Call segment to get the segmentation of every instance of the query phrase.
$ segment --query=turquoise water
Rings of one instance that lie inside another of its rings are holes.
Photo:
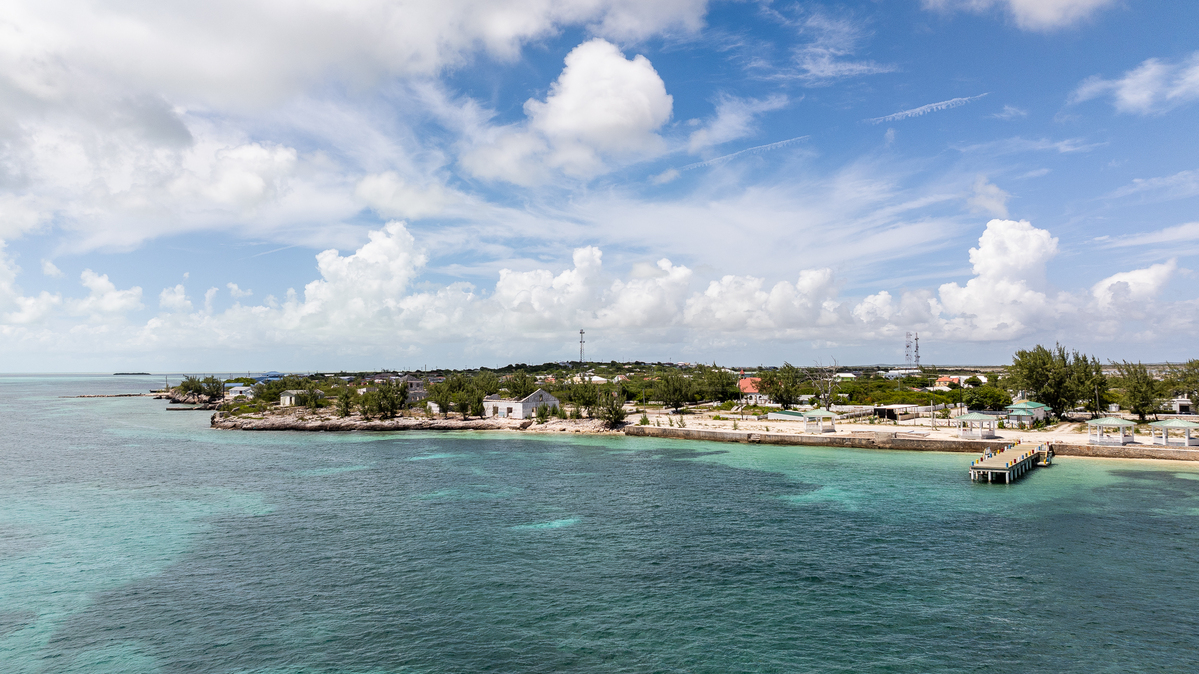
[[[3,377],[0,388],[0,672],[722,672],[1197,671],[1199,467],[1178,463],[1069,459],[1009,486],[970,483],[967,455],[742,446],[626,438],[537,437],[514,434],[350,434],[238,433],[207,430],[207,414],[167,411],[152,399],[60,399],[59,394],[148,390],[154,377]]]

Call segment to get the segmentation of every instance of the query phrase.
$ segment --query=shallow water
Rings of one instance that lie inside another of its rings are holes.
[[[269,672],[650,671],[722,672],[1193,671],[1197,668],[1199,467],[1181,463],[1060,458],[1012,486],[972,484],[966,473],[970,455],[731,445],[635,438],[547,437],[499,433],[300,434],[210,431],[206,413],[168,412],[152,399],[61,399],[59,394],[140,391],[158,384],[153,377],[3,377],[0,391],[0,670],[7,672]]]

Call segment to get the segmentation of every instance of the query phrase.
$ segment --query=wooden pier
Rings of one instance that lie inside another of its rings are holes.
[[[987,453],[970,464],[970,476],[972,481],[1000,482],[1010,484],[1037,466],[1051,466],[1054,451],[1050,445],[1041,445],[1034,447],[1027,445],[1016,445],[1008,447],[997,453]]]

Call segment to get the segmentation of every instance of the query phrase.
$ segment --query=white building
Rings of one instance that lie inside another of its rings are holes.
[[[238,396],[243,396],[247,398],[253,398],[253,386],[235,386],[228,388],[225,395],[229,398],[235,398]]]
[[[298,397],[308,392],[303,390],[286,390],[280,395],[280,407],[288,407],[297,405]],[[314,392],[318,398],[323,398],[324,396],[322,392],[318,390]]]
[[[542,389],[538,389],[523,399],[504,399],[495,394],[484,398],[484,417],[526,419],[534,417],[538,407],[544,406],[550,409],[560,406],[558,399]]]

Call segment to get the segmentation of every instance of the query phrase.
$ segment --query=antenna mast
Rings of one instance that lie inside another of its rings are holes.
[[[913,360],[912,355],[912,333],[908,331],[905,335],[905,369],[911,369]]]
[[[580,336],[580,358],[579,360],[581,367],[584,363],[584,346],[585,342],[584,338],[585,332],[581,328],[579,332]]]
[[[920,367],[919,337],[918,333],[915,333],[914,338],[914,367],[919,370]]]

